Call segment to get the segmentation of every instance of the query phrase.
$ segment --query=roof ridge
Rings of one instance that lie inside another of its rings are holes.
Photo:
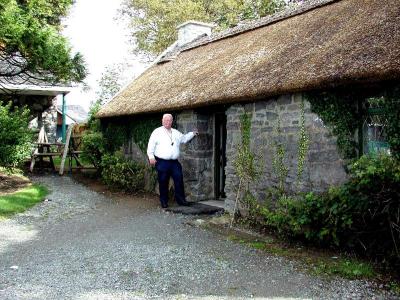
[[[238,25],[218,33],[219,34],[203,37],[203,39],[198,39],[192,42],[185,45],[179,49],[179,52],[183,52],[217,41],[230,37],[249,31],[272,24],[289,18],[294,16],[299,15],[320,7],[330,4],[334,2],[343,1],[341,0],[311,0],[301,4],[297,6],[290,6],[283,10],[278,12],[271,15],[268,15],[257,20],[249,21],[244,24]]]

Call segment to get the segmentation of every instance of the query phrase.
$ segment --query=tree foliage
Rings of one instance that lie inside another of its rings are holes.
[[[5,105],[0,102],[0,141],[1,139],[0,148],[0,166],[7,167],[15,167],[25,159],[30,154],[32,143],[32,133],[28,126],[29,124],[29,110],[24,108],[13,108],[10,101],[10,104]]]
[[[102,105],[106,103],[120,90],[124,83],[123,72],[127,69],[127,65],[121,63],[115,64],[107,66],[101,76],[100,80],[98,82],[99,90],[96,92],[98,100]]]
[[[67,41],[60,33],[62,16],[64,17],[74,0],[0,0],[0,59],[2,63],[0,70],[0,77],[5,81],[11,78],[17,78],[36,77],[54,82],[73,81],[78,82],[83,80],[86,75],[86,71],[82,55],[79,53],[72,55],[70,46]]]
[[[128,16],[131,20],[132,37],[138,51],[153,55],[160,53],[170,45],[177,39],[177,34],[176,27],[185,21],[192,20],[215,23],[217,26],[216,30],[222,30],[236,25],[245,20],[256,19],[275,12],[283,8],[289,2],[298,2],[296,1],[272,0],[217,0],[213,1],[205,0],[125,0],[122,11],[124,15]]]

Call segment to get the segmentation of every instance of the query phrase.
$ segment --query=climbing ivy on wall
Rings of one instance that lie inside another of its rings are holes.
[[[240,200],[247,202],[248,207],[254,204],[255,198],[251,194],[249,190],[250,184],[257,180],[260,177],[262,168],[261,165],[255,162],[262,160],[250,149],[251,125],[252,114],[243,113],[240,117],[241,144],[238,148],[237,154],[234,163],[235,171],[239,179],[239,184],[236,197],[234,211],[232,215],[231,226],[233,224],[236,214],[239,199],[240,195],[244,192],[244,197]]]
[[[256,162],[257,158],[250,148],[251,121],[251,115],[245,113],[240,116],[240,120],[241,138],[242,139],[241,146],[238,150],[237,156],[234,163],[235,167],[236,173],[244,186],[248,189],[249,184],[258,178],[260,174],[260,170],[258,170]]]
[[[273,133],[274,138],[272,144],[272,166],[273,172],[278,181],[278,189],[279,193],[283,194],[285,190],[285,182],[289,172],[289,167],[285,162],[286,152],[286,147],[283,141],[282,136],[282,132],[280,116],[278,116],[274,130],[274,135]]]
[[[344,159],[356,158],[359,146],[355,139],[355,134],[360,125],[361,119],[361,115],[358,110],[357,101],[351,96],[345,93],[323,92],[308,92],[305,96],[311,105],[311,111],[315,113],[323,120],[324,124],[331,128],[332,132],[337,138],[337,145]]]
[[[304,168],[305,162],[309,147],[309,137],[306,130],[305,121],[305,106],[303,98],[300,104],[300,128],[298,146],[298,154],[297,175],[297,182],[296,180],[297,186],[300,182],[304,171]]]
[[[121,148],[127,139],[128,137],[128,130],[127,126],[123,124],[111,123],[105,128],[105,129],[103,133],[106,143],[106,151],[109,153],[113,153]]]
[[[156,116],[158,117],[149,117],[141,119],[137,119],[131,122],[129,130],[131,135],[138,146],[142,152],[146,154],[147,149],[147,145],[151,134],[154,129],[160,126],[161,122],[161,117]]]
[[[358,151],[361,147],[356,139],[356,132],[362,125],[363,120],[367,112],[367,102],[370,97],[362,96],[360,91],[355,90],[351,92],[347,91],[326,91],[322,92],[316,91],[307,93],[305,96],[310,103],[312,112],[316,113],[331,130],[334,135],[337,136],[337,144],[340,151],[345,159],[357,158]],[[385,127],[385,131],[392,154],[395,158],[400,159],[400,86],[397,84],[389,86],[384,90],[382,100],[380,103],[382,109],[385,113],[387,123]],[[360,95],[357,96],[358,91]]]
[[[397,160],[400,160],[400,86],[397,86],[389,90],[388,90],[385,96],[385,100],[383,105],[386,113],[387,124],[386,131],[387,136],[389,145],[393,155]]]

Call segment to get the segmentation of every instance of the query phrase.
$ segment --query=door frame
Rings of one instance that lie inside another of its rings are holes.
[[[220,109],[214,113],[214,143],[213,147],[214,155],[214,196],[216,200],[222,200],[226,198],[226,194],[224,190],[226,177],[225,171],[226,161],[226,143],[227,133],[226,126],[227,120],[225,112],[225,109]]]

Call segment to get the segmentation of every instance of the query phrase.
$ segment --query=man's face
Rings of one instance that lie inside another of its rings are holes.
[[[170,116],[166,116],[164,117],[163,117],[162,121],[162,125],[167,129],[171,129],[173,120],[174,119]]]

